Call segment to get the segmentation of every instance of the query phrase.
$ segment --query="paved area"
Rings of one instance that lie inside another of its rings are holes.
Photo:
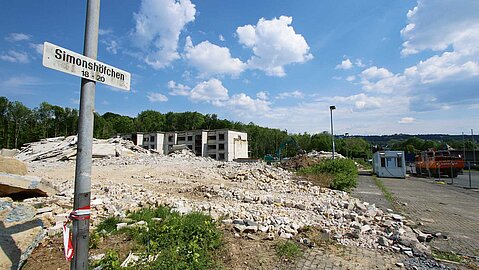
[[[298,270],[335,269],[333,270],[348,269],[365,269],[401,269],[395,264],[404,261],[405,257],[401,255],[371,250],[363,248],[338,245],[330,245],[326,247],[319,247],[307,250],[300,260],[297,263],[294,269]]]
[[[352,196],[358,198],[362,201],[373,203],[384,211],[389,208],[389,209],[393,209],[393,205],[388,201],[385,198],[381,190],[377,186],[372,176],[366,175],[360,175],[358,179],[358,186],[351,193]]]
[[[431,246],[444,251],[452,251],[462,254],[472,256],[479,257],[479,191],[461,188],[437,182],[432,179],[410,177],[404,180],[400,179],[395,179],[381,178],[384,184],[401,205],[403,203],[402,212],[414,221],[423,223],[420,229],[430,232],[440,232],[449,237],[448,240],[436,240],[431,242]]]

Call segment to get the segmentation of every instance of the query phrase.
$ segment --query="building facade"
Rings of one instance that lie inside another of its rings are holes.
[[[247,133],[223,129],[218,130],[197,130],[177,132],[157,132],[147,133],[119,134],[123,139],[127,139],[144,148],[154,150],[162,154],[168,154],[174,146],[183,145],[187,147],[198,156],[207,157],[222,161],[232,161],[241,158],[248,158],[248,146]]]

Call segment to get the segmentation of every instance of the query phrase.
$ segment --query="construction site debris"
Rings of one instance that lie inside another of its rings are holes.
[[[23,264],[31,252],[39,243],[43,236],[43,223],[39,218],[35,217],[35,210],[33,206],[25,203],[14,202],[11,198],[0,198],[0,269],[20,269]]]
[[[71,136],[67,137],[58,137],[45,139],[37,142],[26,144],[16,156],[19,159],[23,161],[38,161],[40,160],[53,162],[67,160],[76,158],[77,136]],[[92,154],[93,158],[117,157],[134,156],[138,153],[143,154],[149,154],[149,151],[141,147],[135,145],[133,142],[119,138],[111,138],[113,139],[104,140],[94,139],[93,142]]]
[[[46,182],[40,178],[35,176],[24,176],[4,173],[0,173],[0,197],[10,197],[16,199],[23,199],[33,197],[40,197],[51,196],[55,194],[55,189]]]
[[[332,152],[320,151],[316,151],[314,150],[308,153],[302,153],[290,158],[282,160],[281,165],[282,168],[292,170],[297,170],[305,167],[309,167],[316,164],[320,163],[323,159],[332,159]],[[340,154],[335,152],[335,158],[344,159],[345,157]]]
[[[10,157],[6,157],[0,156],[0,172],[7,173],[11,174],[24,175],[27,173],[27,167],[25,163],[17,159]]]
[[[5,148],[0,150],[0,156],[7,157],[14,157],[18,152],[18,150],[16,149],[5,149]]]
[[[92,220],[95,225],[108,216],[126,217],[126,212],[141,208],[168,205],[175,211],[182,213],[201,211],[209,214],[214,218],[231,225],[240,237],[259,237],[263,239],[290,238],[297,234],[306,226],[318,226],[331,238],[342,244],[378,249],[393,250],[404,253],[422,254],[429,253],[429,248],[419,241],[423,236],[411,230],[402,217],[391,212],[384,212],[373,204],[362,202],[345,192],[333,190],[316,186],[286,170],[261,163],[220,162],[209,158],[196,157],[188,150],[185,149],[167,156],[149,155],[141,155],[134,157],[116,157],[95,160],[93,170],[96,174],[92,175]],[[40,175],[48,175],[48,179],[54,182],[60,192],[54,197],[29,199],[30,203],[52,207],[55,215],[66,213],[70,209],[73,198],[73,162],[60,162],[54,163],[32,162],[28,165],[34,173]]]

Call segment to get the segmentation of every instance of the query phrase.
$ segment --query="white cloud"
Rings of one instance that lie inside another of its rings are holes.
[[[11,50],[6,53],[0,55],[0,59],[4,61],[15,63],[23,63],[21,64],[29,63],[30,61],[27,53],[23,52],[19,52],[12,50]]]
[[[25,41],[30,40],[31,36],[27,34],[21,33],[10,33],[5,39],[8,41],[12,42],[21,41]]]
[[[303,63],[313,58],[313,56],[309,51],[309,47],[306,41],[302,35],[296,33],[294,29],[290,24],[292,23],[292,17],[283,16],[269,20],[261,18],[255,26],[249,25],[238,27],[236,31],[240,43],[253,50],[254,55],[246,62],[250,68],[259,69],[265,71],[268,76],[286,76],[284,66],[293,63]]]
[[[360,74],[363,90],[373,92],[391,93],[410,96],[410,109],[414,111],[447,110],[454,106],[475,103],[479,102],[479,93],[476,88],[479,83],[479,24],[479,17],[476,12],[479,8],[479,2],[462,0],[454,1],[442,1],[420,0],[415,8],[409,11],[407,15],[408,24],[402,29],[401,33],[404,39],[403,48],[401,53],[405,56],[427,50],[442,51],[413,65],[395,74],[383,68],[372,67],[365,70]]]
[[[43,53],[43,44],[39,43],[41,44],[30,43],[30,48],[33,48],[38,54],[42,55]]]
[[[479,17],[477,13],[479,9],[479,1],[473,0],[440,1],[430,0],[418,0],[417,6],[407,13],[407,25],[401,30],[401,34],[405,40],[403,44],[402,55],[407,56],[428,49],[436,51],[442,51],[447,49],[451,44],[455,52],[462,52],[470,50],[478,51],[477,44],[479,37]]]
[[[113,40],[107,40],[109,41],[104,41],[105,46],[106,44],[106,49],[109,53],[116,54],[117,54],[118,51],[120,46],[119,45],[117,41]]]
[[[33,89],[38,89],[38,87],[45,84],[39,79],[35,77],[24,75],[13,76],[15,77],[5,78],[0,78],[0,95],[9,95],[14,94],[12,95],[25,94],[31,94]]]
[[[104,35],[108,35],[113,33],[113,30],[111,29],[101,29],[100,27],[98,35],[99,34],[100,36]]]
[[[298,90],[294,90],[296,91],[287,92],[283,92],[279,93],[276,99],[280,99],[293,98],[300,99],[304,98],[304,93]]]
[[[160,93],[154,93],[150,92],[147,94],[147,98],[148,98],[150,102],[164,102],[168,101],[168,98],[164,95]]]
[[[264,100],[268,100],[269,96],[268,98],[268,93],[265,91],[261,91],[257,93],[256,96],[259,99]]]
[[[218,37],[220,41],[225,41],[225,40],[224,36],[220,34],[219,37]]]
[[[142,59],[155,69],[160,69],[170,65],[174,61],[180,58],[177,51],[179,38],[180,34],[188,23],[194,21],[196,12],[195,5],[189,0],[143,0],[140,5],[140,9],[138,13],[134,13],[135,27],[132,37],[132,42],[137,46],[141,48],[145,54]]]
[[[398,122],[398,123],[403,124],[410,124],[414,122],[415,122],[415,118],[411,117],[405,117],[401,118]]]
[[[357,77],[353,75],[349,75],[351,76],[346,77],[346,81],[351,82],[355,80],[356,78]]]
[[[353,63],[349,60],[351,59],[346,59],[342,61],[340,65],[339,63],[335,68],[336,69],[340,69],[347,70],[352,68],[353,67]]]
[[[262,99],[254,99],[244,93],[240,93],[232,96],[228,101],[224,103],[230,107],[238,113],[247,114],[254,113],[258,113],[265,112],[270,110],[270,102]]]
[[[211,79],[208,81],[204,81],[198,84],[191,90],[190,95],[190,99],[194,101],[202,101],[215,103],[216,102],[228,100],[229,96],[228,95],[228,91],[222,84],[222,82],[216,79]]]
[[[168,84],[168,89],[170,90],[169,94],[173,96],[188,96],[190,93],[190,87],[182,84],[177,83],[173,81],[169,81]]]
[[[375,66],[373,66],[361,72],[361,78],[365,80],[378,79],[382,79],[390,77],[394,76],[393,75],[390,71],[385,68],[379,68]]]
[[[384,105],[389,103],[390,98],[383,97],[377,96],[369,96],[363,93],[358,94],[350,96],[343,97],[345,96],[340,96],[332,97],[330,100],[336,104],[344,104],[344,106],[351,107],[357,110],[368,110],[381,108]]]
[[[74,104],[75,105],[79,105],[80,103],[80,99],[76,99],[70,98],[70,103]]]
[[[185,57],[189,62],[193,66],[199,70],[201,76],[221,74],[228,74],[234,76],[238,75],[247,67],[239,58],[232,58],[228,48],[218,46],[207,41],[202,42],[195,46],[193,45],[190,37],[187,36],[185,48]]]
[[[356,59],[355,64],[356,66],[362,68],[366,67],[366,65],[362,63],[362,60],[360,59]]]

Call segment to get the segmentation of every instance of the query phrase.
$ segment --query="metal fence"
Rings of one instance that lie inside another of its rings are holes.
[[[434,180],[438,182],[443,182],[447,184],[459,187],[474,189],[479,189],[479,173],[478,166],[471,161],[465,161],[465,167],[456,177],[452,177],[452,174],[448,175],[448,174],[441,175],[441,174],[435,176],[431,173],[424,172],[422,175],[416,175],[416,169],[413,163],[407,164],[407,172],[413,177],[417,177],[426,178]]]

